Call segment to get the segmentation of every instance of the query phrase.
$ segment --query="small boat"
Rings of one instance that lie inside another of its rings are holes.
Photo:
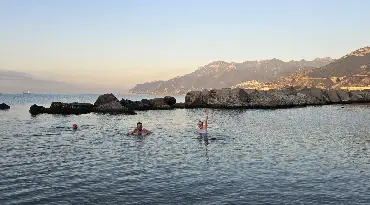
[[[30,91],[26,92],[23,92],[23,94],[30,94]]]

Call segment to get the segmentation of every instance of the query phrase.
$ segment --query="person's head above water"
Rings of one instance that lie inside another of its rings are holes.
[[[73,124],[72,127],[72,129],[77,129],[77,124]]]
[[[198,128],[202,129],[203,127],[203,123],[200,119],[197,124],[198,126]]]
[[[199,129],[207,129],[208,125],[208,109],[205,109],[206,117],[204,122],[203,122],[200,120],[199,119],[197,125]]]
[[[142,130],[142,123],[140,122],[137,123],[137,128],[138,130]]]

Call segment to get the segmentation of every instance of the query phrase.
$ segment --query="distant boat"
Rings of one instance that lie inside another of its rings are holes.
[[[23,94],[30,94],[30,91],[26,92],[23,92]]]

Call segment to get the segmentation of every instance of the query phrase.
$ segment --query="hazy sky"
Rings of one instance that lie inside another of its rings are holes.
[[[88,0],[84,1],[14,0],[0,0],[0,69],[27,72],[72,82],[98,83],[113,87],[132,87],[137,83],[158,79],[167,79],[193,71],[200,66],[216,60],[241,62],[247,60],[258,60],[276,58],[287,61],[329,56],[338,58],[353,50],[369,45],[370,39],[370,0],[289,0],[239,0],[131,0],[112,1],[104,0],[98,1]]]

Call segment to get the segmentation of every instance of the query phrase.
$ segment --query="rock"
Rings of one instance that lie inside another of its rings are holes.
[[[121,100],[121,102],[112,94],[103,94],[105,95],[100,95],[94,104],[95,107],[93,109],[94,112],[100,113],[119,114],[137,114],[132,110],[134,109],[129,109],[124,106],[125,105],[129,105],[133,106],[136,105],[132,102],[134,101],[126,100]]]
[[[175,98],[170,96],[167,96],[163,98],[145,99],[140,100],[142,101],[133,101],[125,99],[123,99],[120,101],[121,105],[125,107],[129,110],[154,110],[169,109],[173,109],[176,103],[176,99]]]
[[[338,95],[337,91],[335,90],[326,90],[325,92],[328,97],[330,101],[330,103],[339,103],[341,100]]]
[[[124,112],[124,114],[129,115],[136,115],[137,113],[133,110],[128,110]]]
[[[10,106],[4,103],[1,103],[0,106],[0,110],[5,110],[10,109]]]
[[[364,98],[363,99],[363,95],[362,97],[358,92],[350,91],[349,93],[349,97],[351,102],[362,102]]]
[[[362,102],[370,102],[370,92],[366,91],[358,91],[358,93],[361,97],[362,95]]]
[[[153,109],[153,106],[150,100],[146,99],[142,99],[141,102],[142,110],[148,110]]]
[[[121,105],[119,101],[109,101],[111,102],[107,103],[97,106],[93,109],[94,112],[101,113],[119,114],[127,113],[128,109],[125,107]]]
[[[75,114],[77,115],[82,114],[87,114],[93,112],[101,113],[122,114],[137,114],[133,111],[129,111],[118,102],[113,102],[105,104],[98,106],[97,107],[92,104],[88,103],[68,103],[56,102],[52,102],[50,108],[46,108],[42,106],[33,105],[31,106],[29,111],[31,115],[35,115],[44,113],[51,114],[60,114],[64,115]]]
[[[316,88],[310,88],[304,87],[306,88],[299,89],[298,92],[301,93],[308,95],[310,95],[314,97],[319,100],[319,101],[323,103],[322,104],[330,102],[330,100],[326,94],[322,89]]]
[[[207,102],[205,106],[216,108],[220,107],[221,108],[228,108],[233,107],[231,108],[245,107],[249,101],[249,99],[248,95],[243,89],[239,88],[229,89],[231,88],[226,88],[224,89],[217,89],[211,90],[207,96],[207,98],[204,98],[205,94],[201,95],[203,101],[208,100],[205,102]]]
[[[120,102],[121,105],[125,107],[129,110],[144,110],[143,107],[143,103],[140,101],[133,101],[125,99],[122,99]]]
[[[149,100],[151,105],[152,105],[152,109],[171,109],[173,108],[169,105],[167,103],[164,98],[153,98],[155,99],[151,99]]]
[[[240,88],[233,88],[235,89],[227,88],[222,89],[215,89],[208,91],[209,90],[197,91],[192,91],[187,93],[185,97],[185,107],[189,108],[196,107],[203,107],[224,108],[229,108],[244,107],[248,104],[249,100],[248,94],[244,90]]]
[[[255,89],[242,89],[248,94],[250,94],[256,92],[254,91],[258,91]]]
[[[210,95],[210,91],[206,90],[202,90],[204,91],[191,91],[186,94],[185,99],[185,107],[190,108],[197,108],[206,107],[208,102],[208,99]]]
[[[349,94],[349,93],[343,90],[338,90],[337,92],[339,99],[340,97],[341,102],[349,102],[350,99]]]
[[[94,105],[89,103],[68,103],[56,102],[52,102],[49,110],[45,109],[43,110],[46,112],[52,114],[85,114],[89,113],[93,111]]]
[[[162,99],[164,99],[164,102],[170,106],[174,106],[172,105],[176,104],[176,98],[175,98],[171,96],[166,96]]]
[[[283,108],[312,105],[322,105],[330,103],[351,102],[350,96],[348,92],[341,90],[337,91],[333,90],[324,91],[318,88],[296,87],[286,87],[282,89],[273,89],[265,91],[261,90],[249,90],[248,93],[239,88],[235,89],[214,89],[210,91],[194,91],[188,92],[185,98],[185,107],[188,108],[215,107],[213,108]]]
[[[97,107],[105,104],[109,104],[113,102],[119,102],[119,100],[112,94],[103,94],[105,95],[100,95],[94,104]]]
[[[249,104],[248,104],[250,108],[272,108],[278,106],[278,101],[274,96],[270,95],[268,95],[266,91],[259,90],[255,90],[255,92],[249,94],[249,98],[250,98]],[[269,93],[273,92],[274,91],[270,91]]]
[[[250,101],[249,106],[252,108],[284,108],[300,106],[313,105],[323,104],[323,102],[318,99],[314,96],[309,94],[310,92],[306,90],[302,92],[291,87],[286,88],[279,90],[256,91],[249,95]]]
[[[35,103],[34,105],[33,105],[30,107],[29,112],[31,115],[36,115],[44,113],[46,113],[45,107],[36,105]]]
[[[177,103],[173,105],[173,109],[174,108],[182,109],[185,108],[185,103]]]

